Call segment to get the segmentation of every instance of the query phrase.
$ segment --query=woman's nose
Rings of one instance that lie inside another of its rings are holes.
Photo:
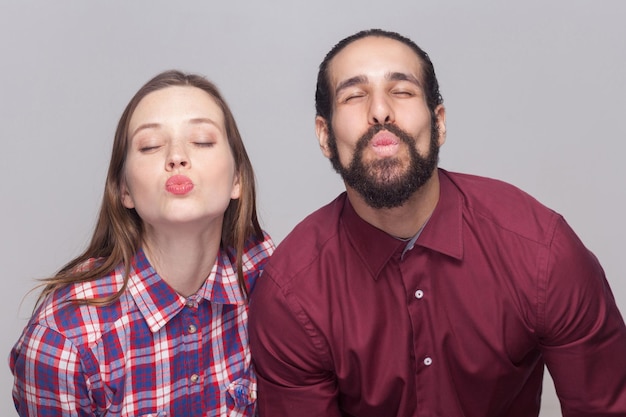
[[[170,170],[176,169],[177,167],[181,167],[185,168],[189,167],[190,163],[187,153],[185,151],[184,146],[180,145],[172,145],[169,150],[167,162],[167,168]]]

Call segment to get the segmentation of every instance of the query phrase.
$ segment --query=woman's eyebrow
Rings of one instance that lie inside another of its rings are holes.
[[[133,138],[139,131],[147,129],[153,129],[151,128],[157,129],[161,127],[161,124],[157,123],[145,123],[140,125],[134,130],[130,136],[130,138]]]

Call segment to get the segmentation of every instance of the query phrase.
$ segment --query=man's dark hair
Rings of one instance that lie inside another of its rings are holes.
[[[332,115],[332,103],[333,95],[330,84],[328,69],[331,60],[342,50],[354,41],[367,37],[384,37],[396,40],[410,47],[420,59],[422,64],[422,80],[428,108],[434,118],[434,110],[438,105],[443,103],[443,99],[439,91],[439,86],[436,77],[433,65],[427,53],[424,51],[411,40],[395,32],[387,31],[380,29],[370,29],[361,31],[346,38],[338,42],[328,53],[320,65],[317,80],[317,84],[315,96],[316,114],[322,117],[329,122]]]

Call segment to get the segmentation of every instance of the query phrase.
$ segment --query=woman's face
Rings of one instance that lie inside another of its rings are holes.
[[[146,227],[146,232],[176,226],[178,231],[182,225],[192,225],[194,230],[198,228],[213,228],[220,233],[223,215],[231,200],[239,198],[240,188],[234,160],[230,148],[224,125],[224,115],[212,96],[199,88],[188,86],[172,86],[150,93],[140,101],[130,120],[128,134],[129,142],[122,185],[122,201],[125,207],[135,209]]]

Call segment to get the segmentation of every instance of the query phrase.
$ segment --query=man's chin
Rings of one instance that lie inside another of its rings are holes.
[[[370,183],[378,187],[389,187],[393,188],[404,183],[408,180],[406,170],[395,169],[397,170],[387,170],[383,172],[377,172],[371,173],[368,179]]]

